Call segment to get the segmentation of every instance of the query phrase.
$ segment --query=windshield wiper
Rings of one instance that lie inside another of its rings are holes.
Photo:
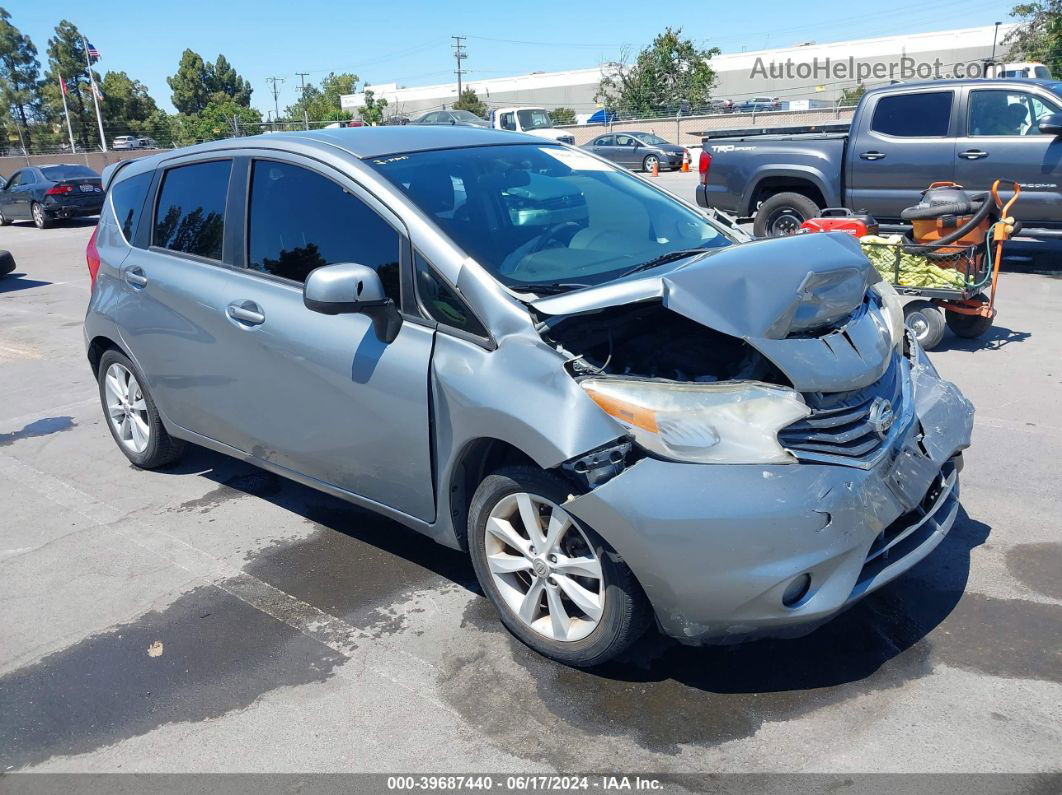
[[[620,278],[680,259],[692,256],[712,250],[711,248],[705,247],[679,250],[666,253],[639,265],[621,274]]]
[[[517,286],[514,285],[510,288],[521,292],[532,292],[542,294],[556,294],[589,287],[591,285],[579,283],[569,283],[555,282],[541,284],[533,283]]]

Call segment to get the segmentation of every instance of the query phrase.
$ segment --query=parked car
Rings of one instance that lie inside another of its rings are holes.
[[[680,168],[688,149],[679,145],[672,144],[652,133],[646,132],[624,132],[601,135],[581,147],[618,164],[630,168],[650,172],[656,164],[662,170],[676,170]]]
[[[112,142],[112,150],[119,151],[131,150],[141,148],[140,140],[137,136],[124,135],[115,137]]]
[[[153,138],[146,136],[142,136],[137,139],[137,148],[146,149],[153,149],[158,148],[158,144]]]
[[[867,212],[884,223],[899,223],[902,210],[916,204],[929,182],[954,181],[971,191],[987,191],[997,178],[1021,183],[1020,216],[1027,236],[1062,228],[1062,180],[1057,179],[1062,142],[1062,83],[1048,81],[975,79],[896,84],[870,90],[859,100],[847,132],[742,135],[704,139],[696,201],[702,206],[719,208],[743,217],[755,215],[756,236],[789,234],[825,207],[844,207]]]
[[[487,121],[466,110],[443,110],[426,113],[414,120],[412,124],[433,125],[459,125],[481,127],[485,128],[490,126]]]
[[[38,167],[29,166],[17,171],[8,179],[2,182],[0,190],[0,225],[7,225],[16,220],[32,220],[39,229],[47,229],[55,220],[98,215],[104,202],[100,175],[86,166],[73,164],[58,164]]]
[[[778,110],[782,110],[782,103],[778,97],[755,97],[741,103],[736,106],[737,111],[744,112],[758,112]]]
[[[108,203],[86,250],[92,289],[83,331],[108,427],[123,454],[139,468],[164,467],[192,441],[376,511],[447,546],[469,551],[478,580],[506,627],[534,650],[571,665],[596,665],[620,653],[653,622],[684,643],[732,642],[741,637],[805,632],[909,569],[938,545],[958,513],[957,474],[971,433],[972,407],[904,332],[899,300],[847,235],[822,234],[753,242],[635,175],[586,152],[525,135],[409,125],[217,141],[107,167]]]

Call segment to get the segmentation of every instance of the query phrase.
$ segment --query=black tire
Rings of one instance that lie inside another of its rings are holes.
[[[118,447],[135,466],[145,469],[152,469],[164,466],[178,459],[183,452],[184,442],[169,435],[162,422],[155,404],[146,385],[142,374],[129,358],[119,351],[112,349],[106,351],[101,358],[97,375],[100,398],[106,424]],[[146,448],[140,453],[134,452],[121,440],[109,416],[105,391],[105,380],[108,369],[113,364],[118,364],[130,371],[135,377],[143,396],[146,408],[146,423],[149,429],[149,439]]]
[[[565,665],[582,668],[600,665],[622,653],[643,635],[652,618],[651,606],[630,569],[614,550],[592,529],[580,524],[579,528],[601,562],[603,581],[604,605],[598,625],[583,639],[572,641],[561,641],[546,637],[525,624],[502,597],[488,567],[486,555],[486,522],[492,510],[504,497],[523,492],[543,497],[561,506],[572,492],[572,484],[556,474],[525,466],[513,466],[500,469],[483,480],[473,496],[468,517],[468,542],[474,568],[481,586],[498,613],[503,625],[523,643],[541,654]]]
[[[905,325],[913,331],[917,340],[923,349],[930,350],[939,344],[944,335],[945,321],[943,314],[938,307],[928,300],[920,299],[907,303],[904,307]]]
[[[13,219],[9,218],[4,214],[2,209],[0,209],[0,226],[7,226],[13,224]]]
[[[31,217],[36,227],[43,230],[49,228],[53,225],[53,221],[44,211],[42,206],[36,202],[31,203]]]
[[[642,168],[644,172],[652,172],[652,162],[655,161],[658,165],[658,170],[660,167],[660,162],[659,158],[655,155],[648,155],[643,159]]]
[[[14,259],[10,252],[5,250],[0,250],[0,276],[6,275],[12,272],[16,269],[16,264]]]
[[[956,336],[963,338],[971,339],[980,337],[992,327],[994,318],[977,315],[968,315],[956,312],[945,310],[944,316],[947,325]],[[987,304],[989,299],[981,293],[974,297]]]
[[[818,215],[821,209],[815,202],[804,195],[792,192],[784,192],[773,195],[761,204],[757,210],[754,222],[754,236],[759,238],[784,236],[795,233],[803,222]]]

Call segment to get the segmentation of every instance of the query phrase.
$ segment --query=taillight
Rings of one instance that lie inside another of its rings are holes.
[[[91,287],[94,287],[95,283],[101,263],[99,253],[96,244],[96,240],[98,231],[98,227],[94,228],[87,245],[86,250],[86,257],[87,265],[90,276]]]
[[[46,195],[62,195],[70,193],[73,191],[73,187],[69,185],[55,185],[47,190],[45,191]]]
[[[712,158],[711,154],[703,150],[700,153],[698,166],[700,182],[703,186],[708,184],[708,176]]]

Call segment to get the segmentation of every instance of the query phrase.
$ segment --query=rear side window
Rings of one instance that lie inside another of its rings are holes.
[[[231,160],[199,163],[172,168],[165,173],[160,190],[154,218],[153,245],[175,251],[220,260],[222,256],[225,205],[231,168]]]
[[[469,308],[451,287],[444,282],[419,252],[415,253],[416,287],[422,305],[431,318],[441,324],[482,337],[489,337],[488,333]]]
[[[299,166],[272,161],[258,160],[253,163],[250,209],[248,262],[250,268],[298,282],[304,281],[309,272],[320,266],[339,263],[357,263],[377,270],[387,295],[398,303],[400,295],[399,263],[400,241],[399,233],[361,200],[330,179]]]
[[[942,137],[948,134],[953,96],[952,91],[889,96],[883,97],[878,101],[872,118],[871,129],[876,132],[897,137]]]
[[[147,172],[118,182],[110,190],[112,206],[119,226],[126,241],[131,243],[141,215],[146,195],[151,183],[153,172]]]
[[[52,181],[61,181],[71,179],[79,179],[90,178],[99,179],[100,175],[90,168],[84,166],[74,165],[58,165],[54,166],[44,166],[40,168],[46,179]]]

